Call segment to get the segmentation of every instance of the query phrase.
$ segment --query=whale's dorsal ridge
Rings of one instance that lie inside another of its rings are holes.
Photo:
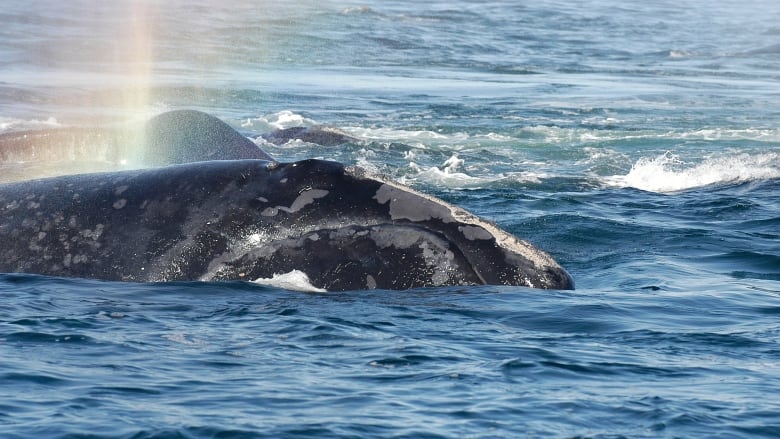
[[[146,123],[144,135],[145,145],[143,163],[153,165],[160,165],[201,161],[250,159],[273,160],[273,158],[262,150],[250,140],[216,117],[196,110],[174,110],[155,116]]]

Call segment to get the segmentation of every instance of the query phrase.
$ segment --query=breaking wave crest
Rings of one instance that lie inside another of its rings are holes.
[[[256,284],[271,286],[295,291],[308,292],[326,292],[326,290],[318,288],[311,284],[309,277],[303,272],[298,270],[294,270],[288,273],[276,274],[269,278],[259,278],[253,281]]]
[[[606,180],[610,186],[629,187],[650,192],[668,193],[681,191],[718,184],[736,184],[754,181],[780,178],[780,154],[776,153],[748,154],[747,153],[708,157],[697,163],[688,163],[675,154],[667,152],[659,156],[639,158],[626,175],[610,177]]]

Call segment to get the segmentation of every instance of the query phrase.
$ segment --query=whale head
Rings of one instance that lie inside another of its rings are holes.
[[[513,285],[549,289],[571,289],[575,286],[569,274],[546,253],[462,209],[379,176],[372,175],[359,168],[321,160],[307,160],[293,163],[269,163],[265,172],[250,177],[242,190],[251,193],[253,185],[263,195],[251,201],[255,219],[241,222],[252,225],[235,234],[231,248],[208,268],[206,279],[266,279],[276,275],[297,271],[304,273],[314,287],[331,291],[380,288],[391,289],[453,285]]]

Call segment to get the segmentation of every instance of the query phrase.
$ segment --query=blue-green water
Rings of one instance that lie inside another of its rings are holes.
[[[320,157],[368,167],[473,211],[551,253],[575,277],[577,291],[555,292],[506,287],[485,287],[309,294],[241,283],[127,284],[7,274],[0,282],[0,437],[780,437],[780,204],[780,7],[775,1],[525,2],[243,2],[199,2],[2,2],[0,23],[0,132],[142,120],[167,109],[194,108],[215,114],[251,137],[276,128],[319,123],[339,127],[361,141],[331,149],[302,143],[260,146],[281,160]]]

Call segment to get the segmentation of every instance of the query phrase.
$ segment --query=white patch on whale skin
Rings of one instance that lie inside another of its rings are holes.
[[[375,289],[377,288],[377,284],[375,278],[371,275],[370,274],[366,276],[366,288],[369,289]]]
[[[245,239],[243,247],[248,248],[252,248],[256,246],[261,245],[265,239],[267,239],[266,235],[258,232],[247,235]]]
[[[481,227],[468,225],[466,226],[459,226],[458,229],[466,238],[472,241],[477,240],[489,240],[494,237],[488,231]]]
[[[432,219],[439,219],[446,223],[454,221],[453,216],[453,212],[450,207],[442,203],[438,203],[428,197],[385,183],[377,191],[374,197],[379,204],[383,204],[390,203],[389,208],[392,220],[403,219],[407,219],[414,222],[431,220]]]
[[[102,234],[105,228],[104,224],[98,223],[94,229],[84,229],[80,231],[80,235],[85,238],[90,239],[97,241]]]
[[[289,213],[297,212],[307,205],[313,203],[315,199],[322,198],[328,195],[329,191],[320,189],[310,189],[301,193],[292,204],[289,208],[281,207],[280,206],[280,210],[283,210]]]
[[[327,292],[327,290],[315,287],[311,282],[307,274],[299,270],[293,270],[289,272],[281,274],[275,274],[270,278],[259,278],[253,281],[253,283],[264,285],[272,286],[285,289],[304,292]]]
[[[303,191],[302,191],[289,207],[284,206],[268,207],[261,212],[261,216],[276,216],[280,210],[288,213],[294,213],[299,211],[308,205],[313,203],[317,199],[325,197],[329,194],[329,190],[317,189],[308,189]]]
[[[442,246],[437,246],[435,242],[424,241],[419,246],[423,257],[427,266],[432,268],[431,277],[431,281],[435,287],[447,284],[452,274],[458,271],[457,267],[453,265],[454,255],[452,251]]]
[[[390,230],[380,227],[376,227],[371,232],[371,238],[377,246],[382,249],[390,247],[394,247],[400,249],[408,249],[420,240],[420,232],[412,228],[393,228]]]

